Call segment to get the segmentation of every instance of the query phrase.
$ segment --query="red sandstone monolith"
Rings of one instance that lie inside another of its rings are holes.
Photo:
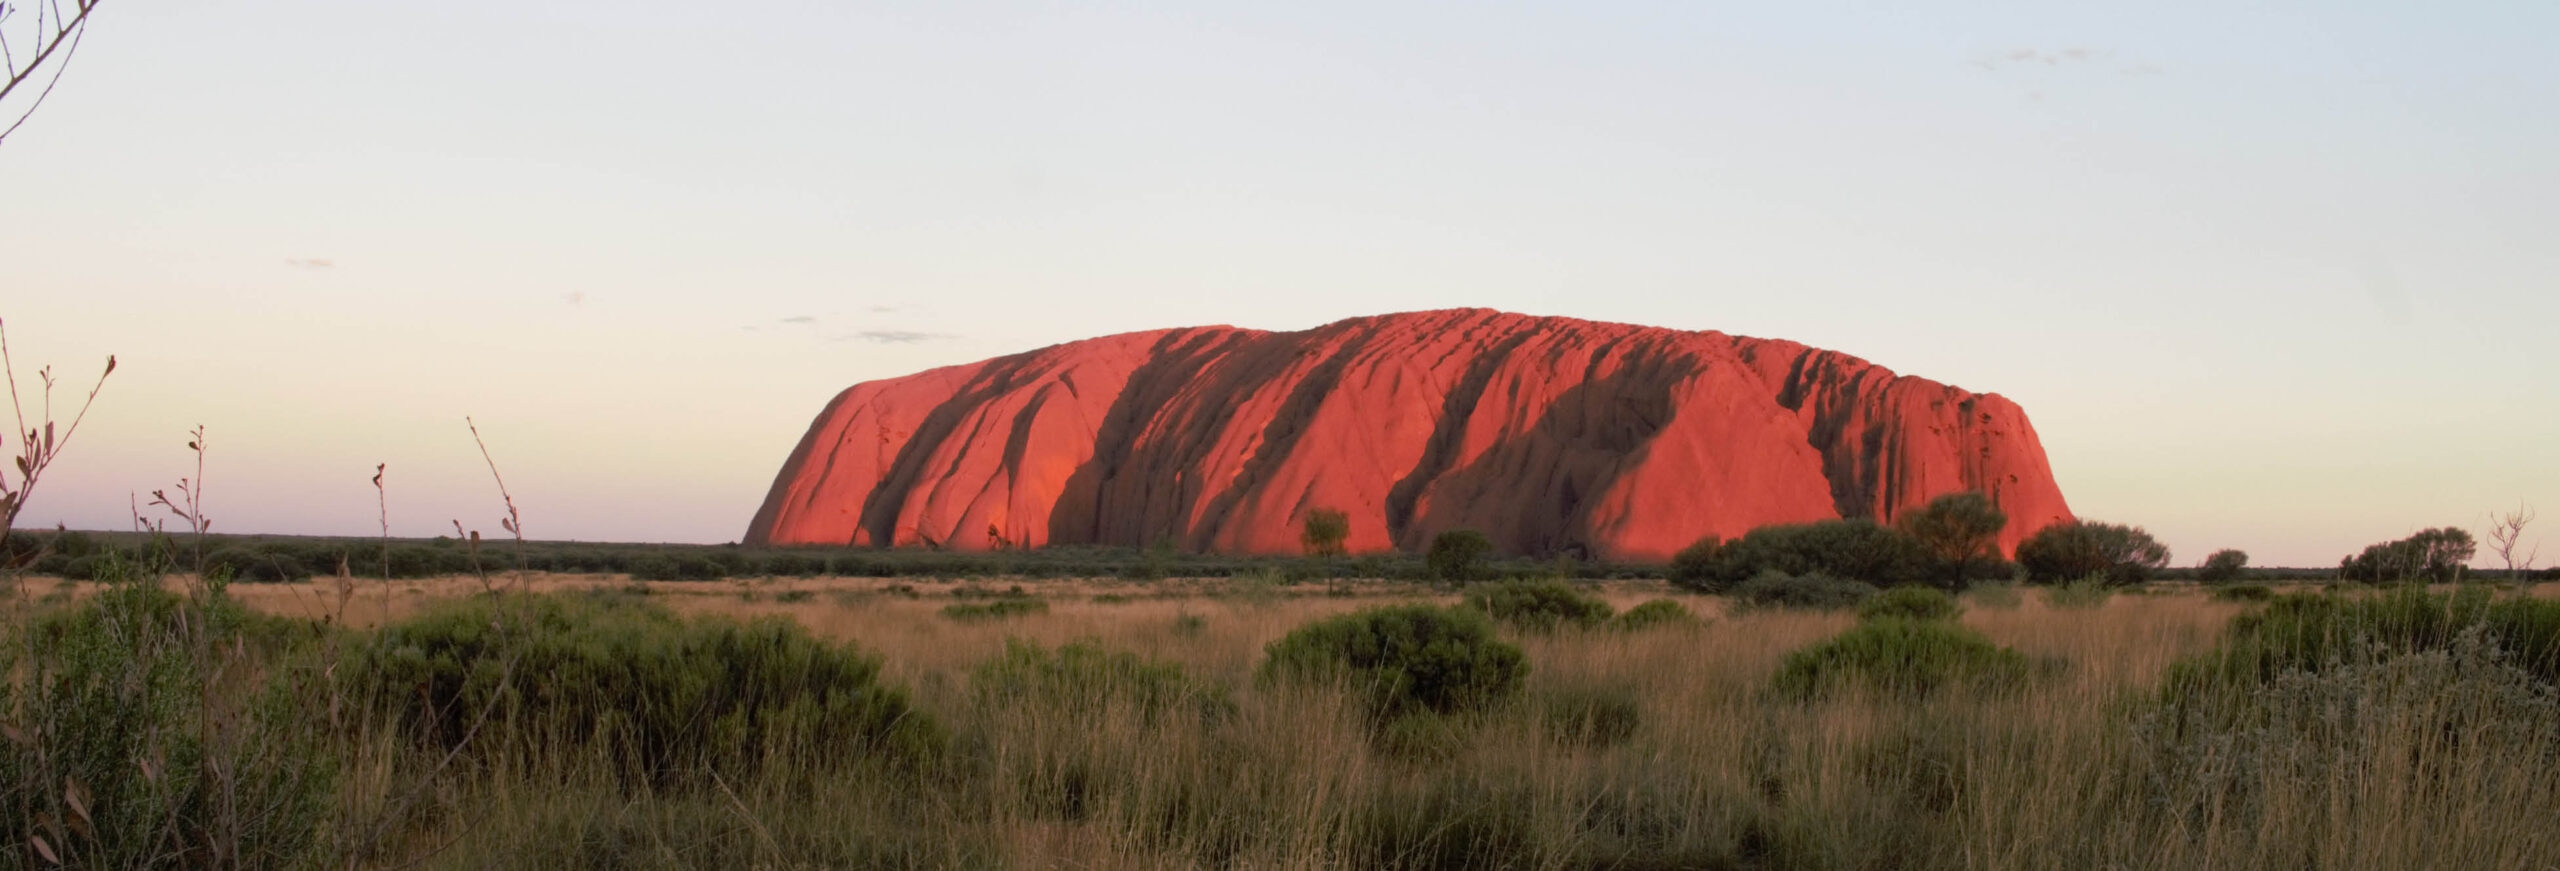
[[[1790,342],[1479,310],[1447,310],[1356,318],[1297,333],[1206,327],[1114,335],[854,386],[830,401],[785,463],[745,536],[747,544],[929,546],[969,550],[1082,543],[1144,545],[1167,537],[1194,551],[1296,554],[1305,511],[1330,507],[1350,515],[1350,551],[1418,550],[1442,530],[1477,529],[1505,552],[1659,561],[1706,534],[1732,538],[1761,525],[1854,516],[1887,522],[1945,492],[1983,491],[2010,517],[2001,549],[2070,514],[2024,411],[2007,399],[1901,375],[1853,357]]]

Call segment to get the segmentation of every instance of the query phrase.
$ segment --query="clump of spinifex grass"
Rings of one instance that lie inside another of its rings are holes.
[[[1003,598],[981,602],[966,602],[945,606],[941,611],[942,616],[955,621],[966,622],[981,622],[1002,620],[1046,613],[1049,609],[1046,601],[1029,598]]]

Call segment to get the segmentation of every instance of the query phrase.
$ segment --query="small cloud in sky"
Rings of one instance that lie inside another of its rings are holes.
[[[866,312],[885,314],[899,312],[899,307],[891,305],[873,305],[866,308]]]
[[[2103,64],[2117,60],[2114,50],[2083,47],[2066,47],[2061,49],[2017,48],[1978,56],[1972,63],[1975,67],[1996,73],[2009,68],[2057,68],[2094,64]],[[2166,70],[2149,62],[2129,61],[2119,66],[2119,72],[2129,76],[2160,75]]]
[[[304,269],[329,269],[334,268],[336,264],[331,259],[319,258],[290,258],[285,261],[289,267]]]
[[[2026,48],[2015,49],[2002,53],[1995,58],[1986,58],[1976,63],[1987,68],[1995,68],[2000,64],[2041,64],[2048,67],[2059,66],[2065,63],[2078,63],[2104,57],[2109,53],[2087,48],[2071,47],[2054,51]]]
[[[785,324],[804,325],[813,324],[819,319],[814,316],[804,314],[782,318],[780,322]]]
[[[899,330],[870,330],[831,338],[830,341],[843,341],[852,340],[869,342],[877,344],[909,344],[927,341],[946,339],[954,337],[944,334]]]
[[[563,295],[563,301],[570,306],[581,306],[586,300],[586,294],[583,292],[571,292]]]

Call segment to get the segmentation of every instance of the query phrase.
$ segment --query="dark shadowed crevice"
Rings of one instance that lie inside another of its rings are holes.
[[[1237,475],[1214,494],[1189,532],[1185,545],[1196,550],[1207,547],[1207,538],[1223,526],[1226,517],[1242,497],[1256,490],[1293,452],[1324,400],[1339,384],[1350,362],[1361,352],[1361,342],[1341,342],[1332,354],[1314,366],[1301,378],[1262,431],[1251,456],[1245,461]]]
[[[1029,363],[1033,354],[1022,354],[995,360],[927,415],[905,442],[885,475],[865,498],[858,527],[871,537],[870,545],[886,547],[894,545],[897,520],[910,492],[914,489],[927,461],[967,416],[977,411],[988,398],[1009,389],[1020,368]]]
[[[1139,439],[1169,401],[1196,378],[1201,368],[1259,334],[1208,330],[1184,330],[1166,334],[1149,349],[1145,361],[1132,372],[1102,418],[1092,455],[1070,474],[1050,514],[1049,542],[1056,544],[1113,543],[1104,540],[1102,525],[1110,489],[1129,473]]]
[[[1427,482],[1435,494],[1432,516],[1410,519],[1399,535],[1412,535],[1409,546],[1421,542],[1424,536],[1463,526],[1467,507],[1495,499],[1511,507],[1504,513],[1524,522],[1511,528],[1483,529],[1503,551],[1532,556],[1601,551],[1590,527],[1588,499],[1609,491],[1631,470],[1645,445],[1658,436],[1671,420],[1672,386],[1696,374],[1698,363],[1658,353],[1659,348],[1640,348],[1627,353],[1639,355],[1610,375],[1582,381],[1560,393],[1528,430],[1494,445],[1473,462]],[[1603,463],[1576,462],[1589,457],[1611,458]]]
[[[1462,444],[1466,426],[1492,377],[1519,347],[1535,335],[1534,330],[1518,330],[1473,358],[1465,374],[1446,396],[1432,434],[1415,469],[1391,486],[1384,510],[1390,541],[1402,543],[1420,495],[1454,464],[1458,448]]]

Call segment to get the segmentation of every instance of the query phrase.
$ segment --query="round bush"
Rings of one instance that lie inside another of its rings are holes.
[[[1674,555],[1670,568],[1670,581],[1695,588],[1710,589],[1716,587],[1719,551],[1723,543],[1719,536],[1709,535],[1683,548]]]
[[[1212,722],[1235,712],[1235,706],[1224,687],[1189,677],[1180,663],[1145,658],[1128,651],[1109,652],[1090,641],[1077,641],[1050,651],[1032,642],[1008,639],[1005,653],[974,668],[969,685],[980,707],[992,711],[1026,710],[1087,720],[1103,717],[1116,708],[1133,710],[1151,722],[1174,713],[1204,722]]]
[[[1842,579],[1819,573],[1792,575],[1772,570],[1764,572],[1732,588],[1730,594],[1739,604],[1751,609],[1843,610],[1856,607],[1878,591],[1874,586],[1858,581]]]
[[[1426,555],[1426,564],[1432,578],[1445,583],[1460,583],[1477,579],[1484,574],[1483,562],[1493,549],[1490,540],[1479,532],[1462,529],[1441,533],[1433,538]]]
[[[2210,598],[2216,601],[2247,602],[2266,602],[2276,597],[2272,588],[2261,584],[2234,584],[2217,588],[2212,591]]]
[[[2044,528],[2018,545],[2014,556],[2031,581],[2042,583],[2063,583],[2091,577],[2102,578],[2106,584],[2121,586],[2142,582],[2168,563],[2171,551],[2140,527],[2070,519]]]
[[[1528,668],[1520,648],[1496,639],[1490,619],[1478,610],[1407,605],[1371,609],[1308,624],[1269,644],[1257,678],[1264,682],[1342,682],[1361,697],[1368,711],[1381,721],[1418,709],[1444,714],[1483,709],[1518,694]]]
[[[1805,700],[1856,686],[1903,698],[1924,696],[1946,687],[1967,686],[1990,693],[2021,688],[2033,669],[2026,655],[1994,644],[1979,633],[1945,621],[1917,621],[1894,616],[1866,621],[1838,636],[1787,655],[1773,681],[1774,688],[1781,696]]]
[[[2245,579],[2247,572],[2248,557],[2245,552],[2235,549],[2222,549],[2211,554],[2197,572],[2197,580],[2207,584],[2219,584],[2236,582]]]
[[[1659,627],[1696,624],[1699,620],[1685,606],[1672,599],[1655,599],[1640,604],[1615,618],[1610,624],[1612,628],[1622,631],[1639,631]]]
[[[1465,603],[1497,620],[1530,632],[1550,632],[1562,627],[1593,628],[1608,620],[1613,610],[1605,602],[1582,594],[1567,582],[1552,580],[1538,581],[1512,580],[1472,586],[1465,596]]]
[[[1858,605],[1858,614],[1861,620],[1868,620],[1895,617],[1916,620],[1949,620],[1958,616],[1962,610],[1953,596],[1935,588],[1915,586],[1902,586],[1887,590]]]

